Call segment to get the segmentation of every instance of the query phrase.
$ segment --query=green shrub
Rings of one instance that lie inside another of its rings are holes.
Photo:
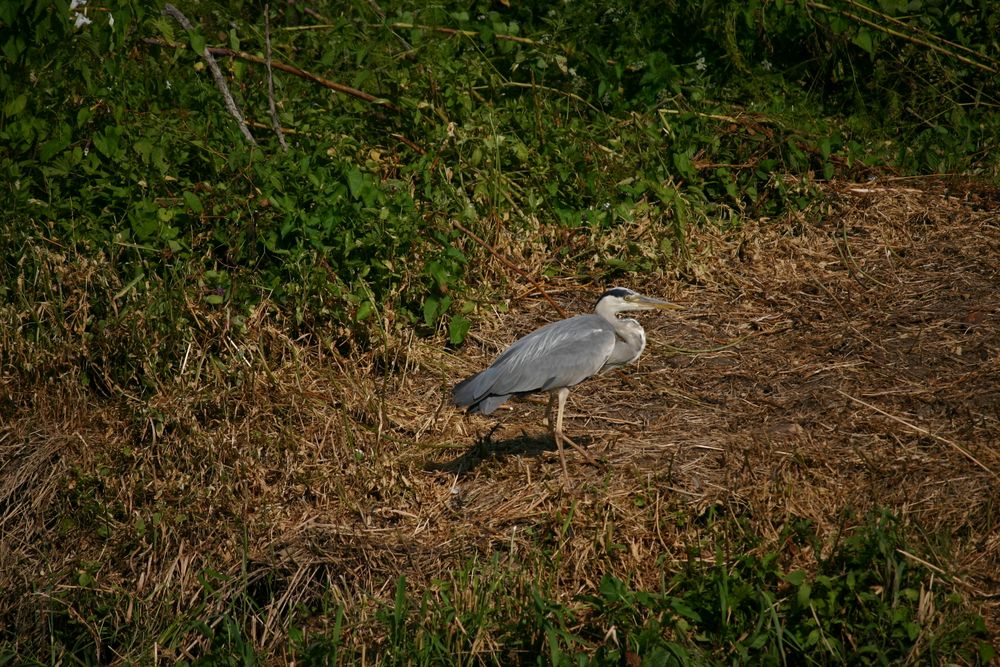
[[[275,69],[275,103],[292,148],[284,153],[269,126],[267,71],[254,59],[264,52],[263,16],[255,3],[181,3],[195,27],[188,33],[150,0],[74,8],[58,0],[0,1],[0,168],[4,231],[0,245],[4,323],[38,354],[49,342],[79,351],[72,359],[117,386],[146,387],[174,374],[199,320],[243,321],[261,303],[277,309],[292,330],[344,348],[381,339],[372,332],[386,325],[431,333],[442,330],[458,345],[468,330],[477,286],[500,275],[519,280],[495,255],[540,256],[541,273],[604,282],[622,274],[684,268],[687,231],[692,225],[736,226],[744,216],[774,217],[816,202],[815,180],[866,177],[874,168],[916,174],[962,171],[996,179],[998,146],[996,27],[1000,16],[988,2],[971,11],[959,0],[880,3],[877,8],[851,1],[646,3],[627,11],[595,2],[545,3],[398,4],[383,18],[367,3],[323,6],[317,16],[286,5],[273,6],[270,33],[275,62],[309,71],[311,78]],[[258,147],[246,144],[197,52],[206,45],[251,55],[217,56],[229,87],[252,124]],[[141,327],[133,348],[94,354],[118,322]],[[90,275],[101,289],[57,289],[67,274]],[[18,372],[51,375],[59,369],[17,357]],[[373,94],[375,102],[331,91],[329,81]],[[163,343],[153,357],[141,346],[144,339]]]

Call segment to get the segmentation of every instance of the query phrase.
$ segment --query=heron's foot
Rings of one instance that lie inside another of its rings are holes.
[[[587,462],[596,467],[598,463],[585,449],[578,445],[571,439],[564,434],[560,433],[556,438],[560,438],[571,446],[585,458]]]
[[[542,459],[551,460],[558,457],[562,468],[562,473],[563,485],[568,487],[570,480],[568,469],[566,462],[565,455],[562,449],[557,452],[544,452],[542,455]]]

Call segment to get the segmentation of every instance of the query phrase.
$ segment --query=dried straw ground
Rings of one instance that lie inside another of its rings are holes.
[[[962,545],[955,563],[961,587],[981,603],[995,631],[1000,625],[1000,529],[997,522],[1000,480],[1000,215],[979,196],[958,197],[901,187],[843,185],[819,223],[747,226],[737,238],[699,237],[693,252],[695,285],[633,283],[629,286],[688,306],[680,315],[641,314],[650,344],[638,367],[582,384],[570,395],[568,433],[582,436],[603,463],[597,470],[578,457],[571,471],[595,521],[604,513],[617,514],[618,527],[633,527],[631,563],[624,557],[622,571],[641,574],[657,555],[678,547],[657,533],[646,509],[626,510],[635,495],[686,500],[694,513],[714,503],[746,515],[764,536],[777,540],[776,526],[791,516],[812,519],[828,537],[836,533],[846,511],[886,507],[929,532],[953,537]],[[517,522],[543,517],[555,492],[559,464],[536,454],[552,448],[543,427],[544,397],[496,419],[466,418],[447,408],[436,413],[425,438],[483,442],[458,457],[441,456],[441,468],[458,474],[456,488],[467,497],[463,510],[480,527],[509,536]],[[443,359],[452,379],[476,371],[515,337],[555,317],[546,301],[514,304],[513,314],[478,323],[478,351],[460,350],[461,360]],[[439,384],[414,375],[405,383],[400,397],[428,394],[444,402]],[[570,312],[590,309],[595,295],[569,286],[559,295]],[[579,561],[586,562],[587,546],[581,543]]]
[[[250,595],[266,605],[247,630],[257,647],[281,646],[295,606],[330,596],[347,607],[356,646],[379,638],[372,614],[403,572],[414,589],[448,577],[471,557],[494,558],[516,572],[541,538],[562,564],[553,587],[569,601],[611,572],[656,589],[663,567],[685,559],[693,524],[669,517],[699,514],[710,508],[741,515],[767,546],[779,539],[778,527],[792,517],[811,519],[827,544],[871,508],[887,507],[927,534],[950,540],[955,559],[929,565],[942,570],[942,587],[962,595],[984,613],[994,635],[1000,626],[1000,533],[997,515],[1000,479],[1000,226],[996,202],[897,186],[842,186],[819,221],[749,224],[734,236],[695,236],[687,279],[630,286],[686,305],[678,314],[641,313],[650,343],[639,366],[588,381],[570,395],[567,430],[599,460],[596,467],[569,451],[573,488],[561,489],[559,464],[543,423],[545,398],[516,401],[490,418],[465,416],[448,405],[450,386],[483,366],[514,338],[558,316],[543,298],[514,294],[504,315],[481,309],[467,345],[447,352],[439,341],[389,335],[375,354],[348,360],[289,339],[260,310],[246,345],[216,344],[194,341],[183,373],[149,402],[99,397],[59,384],[7,388],[15,412],[0,432],[0,617],[24,649],[50,631],[52,613],[77,622],[110,660],[131,654],[87,619],[95,607],[125,627],[146,623],[161,658],[172,659],[197,650],[201,635],[169,625],[173,618],[193,614],[212,624],[236,595]],[[570,312],[588,311],[598,290],[558,283],[548,292]],[[209,566],[227,576],[211,592],[197,580]],[[209,383],[214,363],[229,381]]]

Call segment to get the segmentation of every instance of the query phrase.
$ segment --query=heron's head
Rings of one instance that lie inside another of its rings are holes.
[[[601,314],[613,315],[621,312],[630,311],[660,309],[676,310],[682,308],[679,305],[640,294],[627,288],[613,287],[605,292],[599,299],[595,307],[595,311]]]

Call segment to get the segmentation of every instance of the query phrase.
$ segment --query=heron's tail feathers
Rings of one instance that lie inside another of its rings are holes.
[[[456,385],[453,391],[453,401],[456,406],[463,407],[473,405],[477,400],[476,392],[478,385],[479,373],[463,381]]]
[[[495,411],[497,408],[509,399],[512,395],[488,395],[469,407],[468,412],[473,414],[478,413],[488,415]]]
[[[511,394],[501,395],[495,395],[490,393],[493,378],[488,373],[489,369],[460,382],[454,389],[453,400],[456,406],[463,407],[468,407],[468,413],[474,413],[491,414],[494,410],[510,398]]]

